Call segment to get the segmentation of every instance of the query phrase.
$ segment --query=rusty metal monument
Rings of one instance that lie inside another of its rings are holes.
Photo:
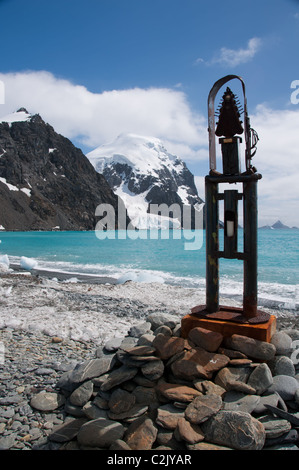
[[[275,330],[275,317],[258,309],[257,304],[257,228],[257,183],[262,177],[252,165],[251,161],[256,151],[256,146],[258,139],[257,133],[251,128],[247,110],[247,101],[245,93],[245,84],[241,77],[234,75],[228,75],[217,81],[210,90],[208,102],[209,162],[210,170],[205,179],[206,245],[206,305],[200,305],[193,308],[190,315],[182,319],[182,330],[197,326],[201,326],[230,334],[238,333],[268,341]],[[219,305],[219,258],[237,259],[243,262],[243,308],[239,308]],[[235,94],[227,87],[222,97],[219,108],[217,125],[215,122],[215,99],[218,92],[225,84],[235,78],[241,82],[244,100],[243,111]],[[238,202],[243,200],[243,252],[238,250]],[[219,201],[223,201],[224,208],[223,250],[219,251]],[[222,172],[217,171],[216,164],[216,136],[219,137],[222,157]],[[222,183],[242,183],[242,193],[235,189],[225,190],[221,193],[218,186]],[[243,132],[245,143],[245,168],[242,173],[239,150]],[[242,123],[241,118],[242,112],[244,117]]]

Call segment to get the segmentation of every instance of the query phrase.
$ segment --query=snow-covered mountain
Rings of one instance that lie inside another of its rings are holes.
[[[103,174],[112,189],[124,202],[133,225],[138,229],[151,228],[180,228],[183,224],[182,218],[176,213],[153,215],[154,205],[166,204],[168,208],[175,203],[181,210],[185,206],[189,206],[192,220],[192,226],[194,226],[194,217],[195,211],[200,211],[203,207],[203,201],[199,196],[194,181],[194,177],[181,159],[167,151],[162,142],[158,138],[141,136],[133,134],[122,134],[111,143],[99,147],[87,154],[88,158],[98,172]]]

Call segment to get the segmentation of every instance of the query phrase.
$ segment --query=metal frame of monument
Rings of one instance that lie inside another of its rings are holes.
[[[247,102],[245,92],[245,84],[241,77],[234,75],[228,75],[217,81],[211,89],[208,99],[209,164],[211,172],[205,177],[206,231],[206,305],[201,305],[193,308],[191,312],[200,318],[240,323],[253,325],[268,322],[270,315],[257,308],[257,219],[257,183],[262,177],[252,165],[251,160],[256,151],[255,147],[258,140],[256,132],[251,128],[247,112]],[[243,308],[238,308],[219,305],[219,258],[237,259],[243,261]],[[220,109],[218,126],[215,131],[215,111],[214,106],[216,95],[222,86],[233,79],[239,80],[242,86],[244,101],[243,110],[239,111],[236,95],[228,88],[223,96],[222,105]],[[243,252],[238,252],[238,204],[239,200],[243,200]],[[219,251],[219,200],[224,200],[224,251]],[[245,144],[245,171],[241,173],[241,167],[239,159],[239,144],[242,140],[236,133],[240,134],[244,132]],[[216,136],[223,136],[218,140],[221,145],[223,173],[218,172],[216,166]],[[219,192],[219,183],[242,183],[243,192],[233,189]],[[240,117],[242,111],[244,114],[243,129]],[[218,127],[222,128],[217,133]]]

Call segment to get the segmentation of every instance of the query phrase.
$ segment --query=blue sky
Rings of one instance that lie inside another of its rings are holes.
[[[86,152],[117,137],[122,132],[129,132],[161,138],[169,150],[182,157],[196,177],[202,196],[203,177],[208,171],[207,96],[214,82],[227,74],[241,75],[245,82],[251,124],[259,134],[260,139],[254,163],[264,177],[259,184],[260,204],[260,223],[274,223],[278,218],[290,225],[299,225],[298,202],[298,162],[299,105],[294,98],[299,84],[292,90],[291,83],[299,79],[299,0],[255,0],[248,2],[215,0],[211,2],[196,0],[92,0],[0,0],[1,42],[0,80],[5,84],[5,98],[0,105],[0,117],[23,106],[33,113],[37,112],[59,132],[65,135]],[[242,98],[239,84],[234,81],[230,86]]]

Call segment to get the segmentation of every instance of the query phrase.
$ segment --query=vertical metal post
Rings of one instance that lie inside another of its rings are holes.
[[[225,190],[224,193],[224,247],[224,256],[227,258],[235,258],[237,253],[238,233],[238,190]],[[227,232],[227,222],[229,217],[233,224],[233,235],[229,236]]]
[[[218,200],[218,183],[210,182],[206,176],[205,181],[206,216],[206,307],[207,311],[211,313],[219,311],[219,262],[218,258],[219,240],[219,230],[218,223],[219,219]]]
[[[243,206],[244,208],[243,213],[244,221],[244,252],[245,256],[244,263],[244,279],[243,304],[244,316],[247,318],[254,318],[257,314],[257,181],[252,179],[251,181],[243,183]]]

